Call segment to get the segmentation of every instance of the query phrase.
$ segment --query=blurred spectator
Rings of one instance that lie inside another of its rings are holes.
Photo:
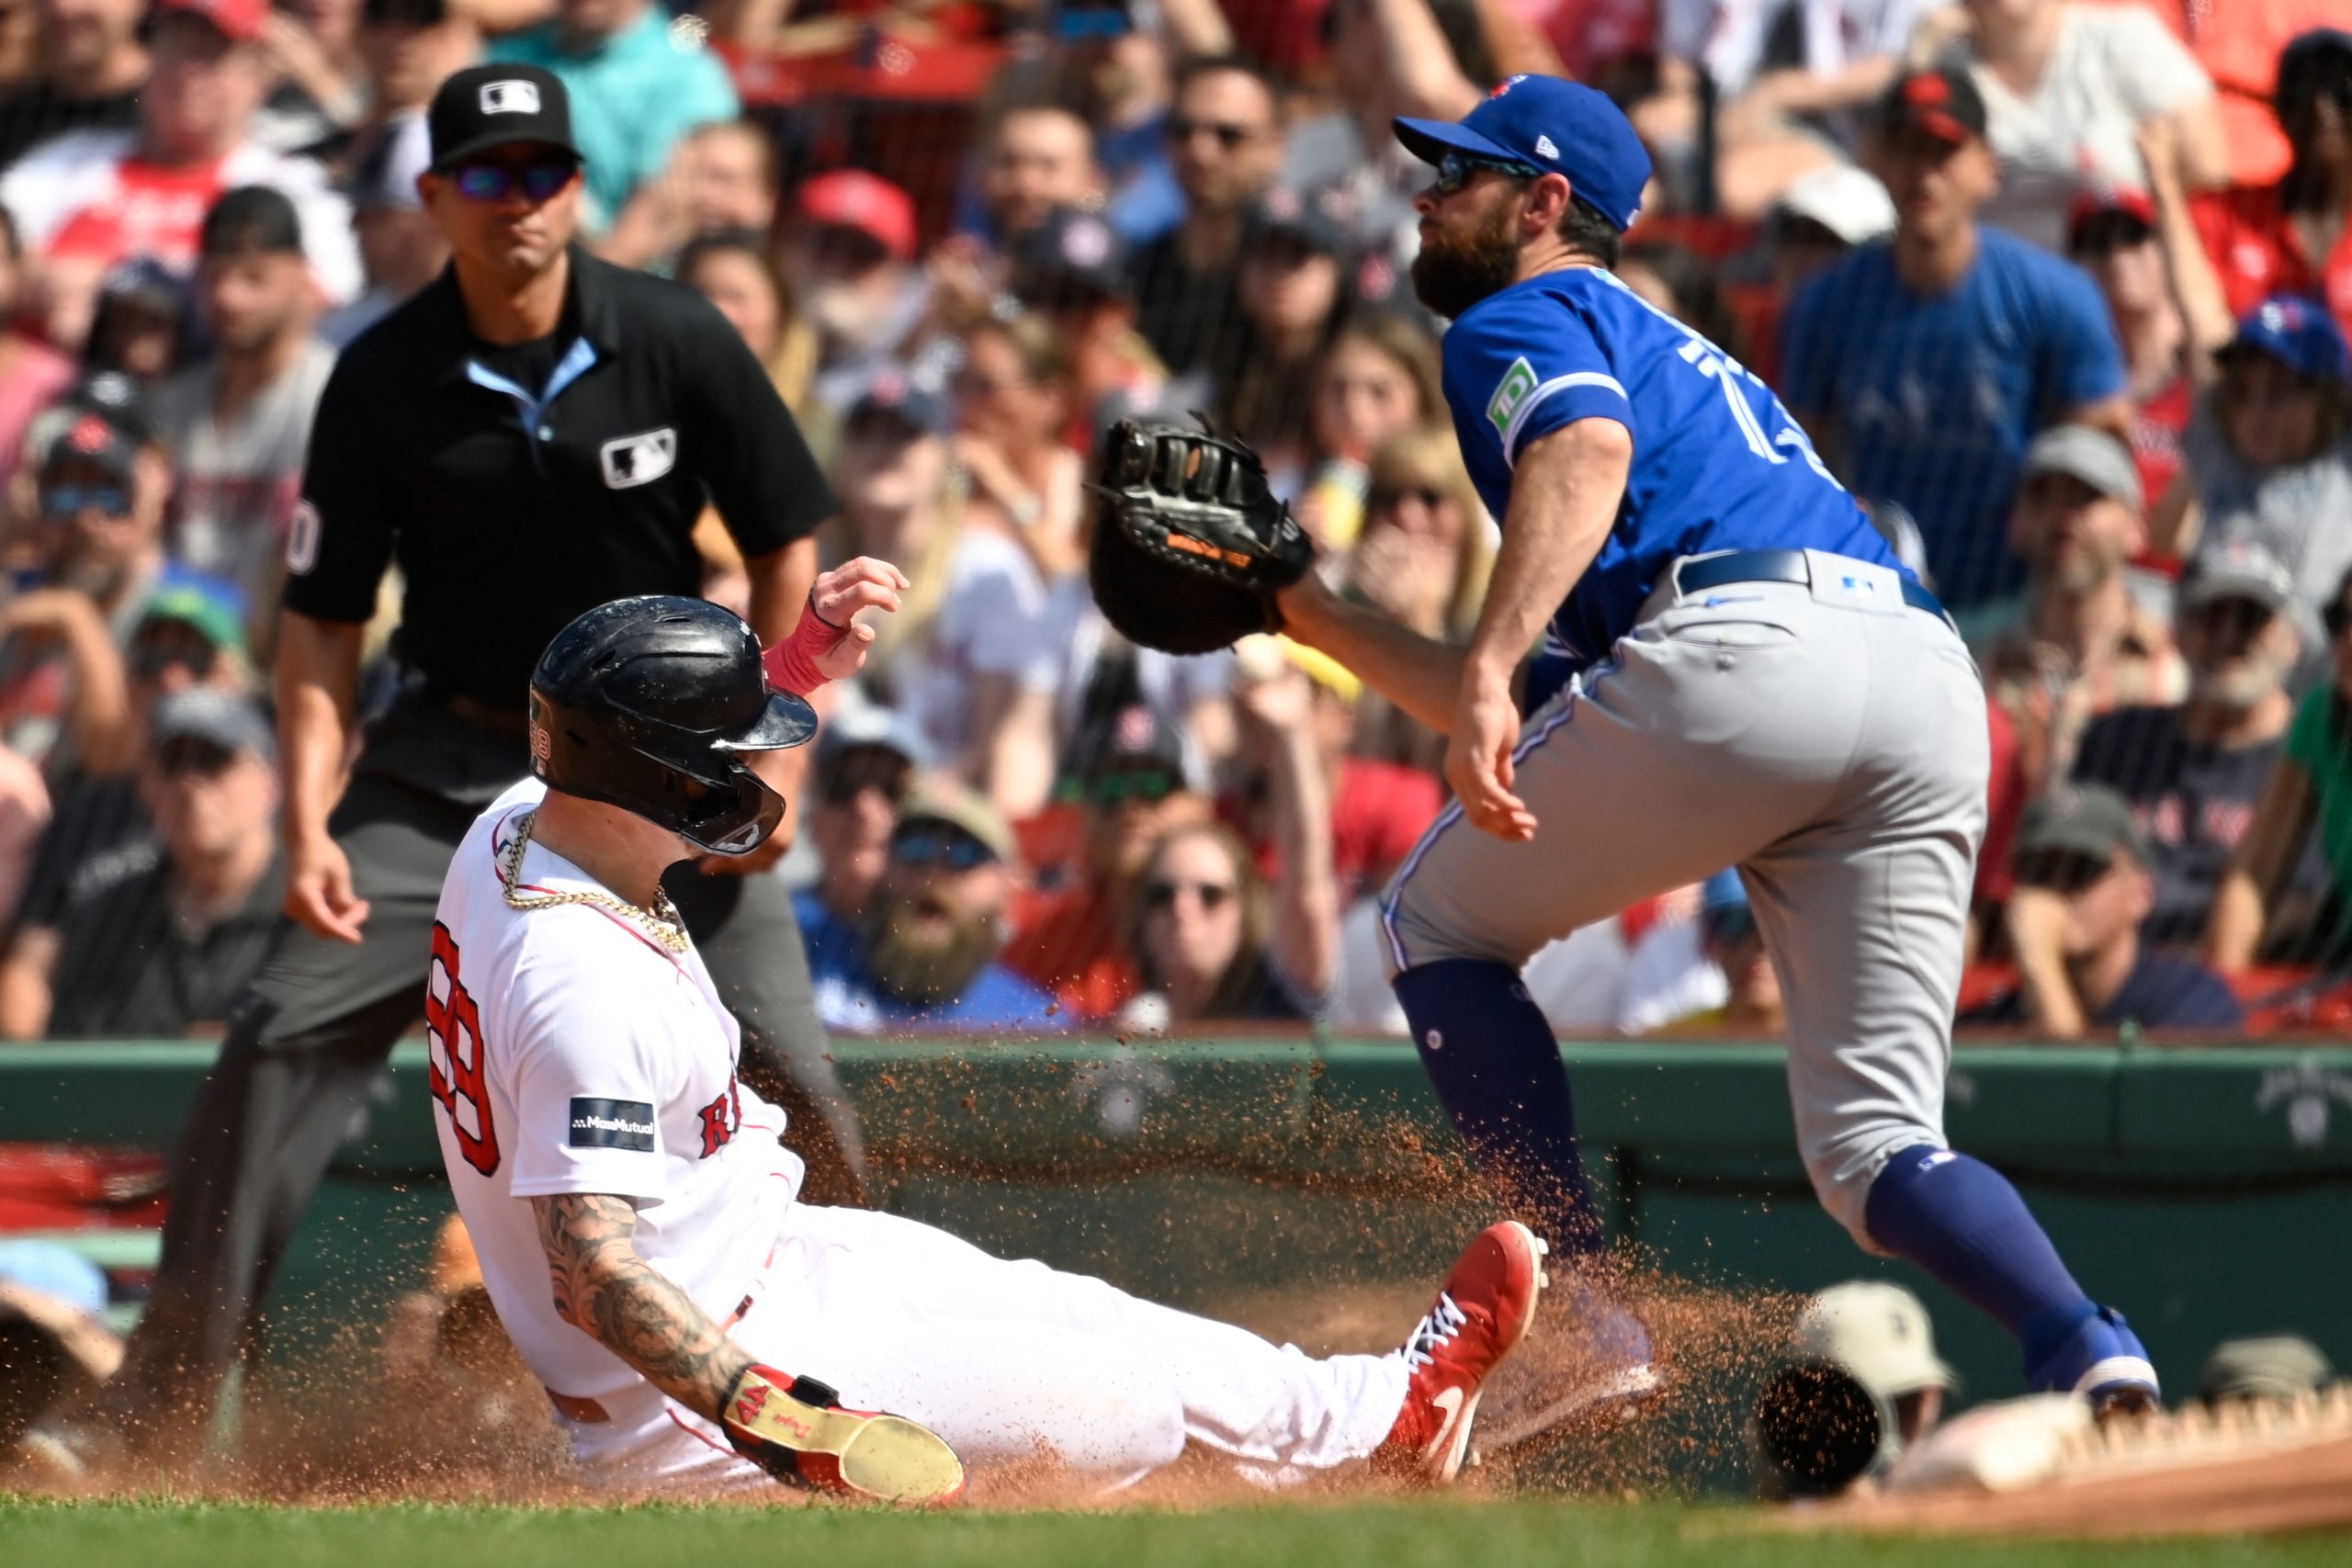
[[[1637,239],[1623,245],[1620,265],[1612,269],[1644,300],[1698,333],[1738,360],[1747,357],[1745,335],[1720,290],[1712,263],[1687,245],[1668,239]]]
[[[1318,776],[1309,783],[1324,804],[1337,909],[1377,894],[1404,863],[1443,805],[1443,790],[1430,774],[1353,754],[1361,682],[1351,671],[1317,651],[1278,637],[1252,637],[1238,649],[1234,672],[1235,707],[1241,721],[1232,789],[1220,802],[1220,814],[1249,842],[1261,872],[1280,886],[1284,841],[1295,809],[1285,802],[1285,770],[1296,763],[1291,749],[1304,745]],[[1281,728],[1265,720],[1270,712],[1283,716]]]
[[[2326,301],[2344,331],[2352,335],[2352,31],[2324,28],[2298,36],[2280,56],[2272,104],[2293,153],[2287,174],[2274,184],[2205,193],[2196,197],[2195,220],[2233,314],[2243,314],[2275,294],[2299,294]]]
[[[1703,1031],[1744,1039],[1778,1040],[1786,1036],[1787,1015],[1776,973],[1765,950],[1746,887],[1736,868],[1712,875],[1701,887],[1697,922],[1701,955],[1723,977],[1722,1005],[1676,1019],[1668,1027],[1672,1033]]]
[[[2268,300],[2245,317],[2213,362],[2218,372],[2190,419],[2187,469],[2197,508],[2179,524],[2176,540],[2194,540],[2199,553],[2236,540],[2258,544],[2294,571],[2302,603],[2317,610],[2352,560],[2352,349],[2331,316],[2316,303],[2290,296]]]
[[[2124,358],[2132,418],[2131,442],[2144,493],[2152,502],[2165,495],[2180,468],[2191,406],[2190,335],[2170,283],[2165,249],[2158,239],[2154,202],[2140,189],[2119,186],[2091,190],[2076,199],[2068,220],[2066,255],[2090,276],[2103,296]]]
[[[39,769],[29,760],[0,746],[0,909],[17,908],[32,872],[42,840],[54,818],[55,805]]]
[[[368,69],[359,42],[363,0],[273,0],[261,39],[278,77],[254,120],[255,140],[282,151],[322,155],[336,150],[365,119],[369,110]]]
[[[1119,419],[1158,412],[1167,404],[1165,367],[1139,332],[1131,273],[1117,234],[1104,218],[1070,209],[1058,209],[1013,247],[1011,281],[1014,297],[1049,321],[1065,346],[1071,370],[1074,414],[1065,435],[1073,448],[1091,449],[1097,433]]]
[[[2083,735],[2071,775],[2075,782],[2109,785],[2129,800],[2146,845],[2155,897],[2141,930],[2147,941],[2168,945],[2195,945],[2202,934],[2230,860],[2243,840],[2271,772],[2282,754],[2293,705],[2286,685],[2307,648],[2291,576],[2282,565],[2255,546],[2236,545],[2200,559],[2182,586],[2175,625],[2188,682],[2186,703],[2124,705],[2091,722]]]
[[[2228,155],[2209,77],[2185,46],[2145,7],[2056,0],[1965,0],[1969,29],[1941,55],[1939,64],[1968,69],[1986,105],[1990,144],[2000,164],[2000,189],[1984,208],[1985,220],[2048,250],[2060,248],[2070,205],[2086,186],[2144,184],[2147,178],[2136,138],[2145,121],[2167,122],[2182,182],[2192,188],[2226,184]]]
[[[251,691],[253,677],[236,612],[199,589],[180,585],[157,592],[132,632],[124,657],[130,717],[125,755],[112,762],[81,761],[61,773],[54,792],[54,809],[27,866],[21,897],[12,901],[7,952],[54,953],[65,911],[100,884],[115,879],[126,860],[153,860],[153,825],[141,787],[138,762],[149,749],[150,728],[156,705],[171,694],[198,688],[239,694]],[[13,969],[0,962],[0,982],[30,974],[35,983],[22,993],[0,984],[0,1032],[32,1030],[28,1014],[46,1005],[45,970]]]
[[[1193,62],[1180,72],[1167,127],[1172,166],[1187,206],[1181,224],[1146,247],[1134,260],[1140,328],[1169,368],[1179,373],[1229,365],[1241,320],[1237,281],[1247,215],[1282,167],[1284,147],[1275,88],[1258,70],[1234,59]]]
[[[1137,992],[1138,977],[1126,943],[1145,868],[1165,835],[1209,820],[1209,803],[1185,784],[1183,738],[1172,725],[1140,702],[1107,713],[1074,738],[1065,774],[1081,817],[1082,863],[1069,884],[1043,891],[1030,900],[1004,958],[1012,968],[1054,992],[1063,1008],[1082,1021],[1108,1018]]]
[[[1067,108],[1041,104],[1011,107],[999,114],[982,155],[981,197],[991,240],[1003,251],[1046,220],[1057,208],[1098,209],[1103,199],[1103,175],[1094,158],[1092,133],[1084,120]]]
[[[597,248],[599,255],[621,265],[673,271],[679,252],[699,238],[723,234],[753,236],[762,243],[773,230],[778,207],[778,185],[774,145],[764,129],[751,120],[723,120],[701,124],[681,138],[661,175],[645,181]]]
[[[34,482],[40,526],[36,576],[0,609],[0,738],[10,748],[40,762],[62,740],[74,756],[98,766],[116,765],[124,754],[130,718],[119,641],[128,637],[153,593],[177,575],[164,555],[161,527],[170,470],[162,454],[117,416],[68,405],[53,417]]]
[[[17,311],[23,302],[26,260],[14,220],[0,208],[0,492],[4,492],[23,460],[27,440],[36,414],[67,388],[74,378],[74,362],[23,332]]]
[[[277,785],[269,723],[249,698],[193,689],[162,699],[153,718],[141,789],[158,830],[153,855],[120,857],[111,874],[79,887],[64,908],[53,948],[19,941],[9,953],[6,987],[14,1006],[37,998],[45,982],[50,1001],[9,1020],[20,1038],[175,1037],[222,1024],[232,1000],[257,967],[279,919],[282,871],[275,826]]]
[[[1244,333],[1235,346],[1240,359],[1223,367],[1219,395],[1223,425],[1251,444],[1272,468],[1295,468],[1304,461],[1310,431],[1316,367],[1352,303],[1346,233],[1312,195],[1279,186],[1264,195],[1247,223],[1237,280]]]
[[[1839,165],[1860,140],[1856,114],[1876,100],[1897,73],[1915,28],[1938,0],[1804,0],[1801,3],[1688,3],[1664,5],[1667,49],[1704,67],[1715,101],[1713,187],[1721,209],[1740,217],[1758,216],[1801,179]]]
[[[1294,909],[1295,889],[1269,891],[1241,843],[1223,827],[1208,824],[1176,829],[1160,841],[1149,856],[1125,922],[1125,936],[1141,992],[1119,1014],[1126,1027],[1164,1032],[1225,1021],[1307,1021],[1318,1010],[1332,978],[1338,941],[1336,907],[1325,918],[1308,919]]]
[[[1847,256],[1854,248],[1883,240],[1896,225],[1892,200],[1876,176],[1851,165],[1834,165],[1814,171],[1792,183],[1771,211],[1763,234],[1769,247],[1770,285],[1762,308],[1747,318],[1748,367],[1769,383],[1780,384],[1783,319],[1791,302],[1806,280]]]
[[[1308,467],[1290,484],[1272,475],[1277,493],[1295,490],[1294,513],[1322,551],[1343,550],[1354,543],[1361,530],[1372,455],[1386,442],[1411,430],[1444,423],[1436,344],[1419,323],[1396,312],[1359,312],[1348,318],[1321,355],[1314,373],[1309,412]]]
[[[818,402],[830,406],[848,404],[877,372],[893,366],[895,353],[924,314],[928,292],[922,272],[914,266],[918,229],[912,198],[899,187],[862,170],[836,170],[808,181],[798,194],[789,249],[790,272],[802,310],[819,334],[820,368],[815,386]]]
[[[835,537],[824,542],[828,560],[845,560],[863,555],[899,563],[911,580],[898,614],[880,618],[859,683],[887,705],[916,717],[923,661],[960,538],[963,483],[951,460],[948,444],[955,419],[944,400],[916,386],[903,374],[888,370],[859,393],[845,417],[829,477],[842,507]]]
[[[797,412],[809,403],[809,390],[818,357],[817,335],[797,311],[788,288],[757,232],[746,230],[707,233],[688,243],[676,258],[676,280],[703,293],[737,329],[765,369],[783,401]]]
[[[139,96],[140,124],[131,130],[87,130],[61,137],[30,152],[0,177],[0,200],[20,223],[28,249],[42,256],[42,311],[49,337],[61,345],[79,345],[88,331],[99,285],[108,269],[122,260],[146,255],[177,270],[194,265],[203,217],[222,191],[243,186],[270,186],[282,191],[301,210],[314,278],[333,302],[356,297],[361,281],[346,205],[316,164],[274,152],[251,140],[247,128],[270,78],[264,37],[270,15],[265,0],[161,0],[151,32],[153,69]]]
[[[822,923],[848,928],[865,917],[881,882],[899,808],[929,761],[920,732],[899,713],[867,703],[841,705],[821,726],[805,815],[808,836],[819,857],[820,873],[810,887],[796,894],[796,908],[804,936]]]
[[[317,310],[308,280],[304,236],[294,205],[275,189],[255,186],[229,191],[207,213],[201,234],[197,300],[214,348],[210,357],[178,373],[158,390],[153,403],[159,431],[173,454],[177,479],[169,519],[175,557],[188,566],[238,584],[254,604],[274,604],[286,541],[300,495],[301,472],[317,401],[334,364],[335,353],[312,333]]]
[[[1363,524],[1353,547],[1340,563],[1342,591],[1420,635],[1443,641],[1465,639],[1476,620],[1493,557],[1492,533],[1450,430],[1426,425],[1393,437],[1375,451],[1370,462]],[[1357,750],[1367,756],[1419,769],[1438,777],[1442,773],[1445,739],[1376,694],[1367,693],[1359,708]]]
[[[42,69],[37,78],[0,96],[0,167],[9,166],[37,143],[73,130],[128,130],[138,123],[137,96],[149,73],[150,60],[141,39],[141,25],[147,10],[146,0],[37,0],[32,8],[37,20]]]
[[[820,1017],[831,1030],[862,1035],[908,1028],[980,1032],[1061,1029],[1052,996],[998,962],[1015,880],[1013,838],[1001,818],[977,796],[952,787],[915,791],[903,801],[888,839],[885,865],[876,892],[849,917],[802,898],[802,927]]]
[[[2324,958],[2341,947],[2352,917],[2352,573],[2347,573],[2323,612],[2331,657],[2329,679],[2301,700],[2288,732],[2284,755],[2278,763],[2222,882],[2208,929],[2207,946],[2213,964],[2225,974],[2239,974],[2252,965],[2287,897],[2301,849],[2314,829],[2334,879],[2337,917],[2335,930],[2324,933]]]
[[[2101,430],[2063,425],[2038,437],[2028,453],[2009,525],[2010,545],[2029,572],[2023,595],[1984,607],[1960,623],[1978,654],[1990,695],[2014,720],[2027,789],[2033,794],[2066,773],[2084,726],[2093,717],[2122,705],[2178,701],[2186,681],[2165,619],[2140,602],[2132,591],[2128,563],[2146,547],[2146,523],[2136,468],[2121,443]]]
[[[320,340],[338,350],[433,280],[448,263],[449,248],[438,227],[424,210],[415,183],[429,164],[429,138],[423,115],[411,113],[389,124],[356,164],[353,180],[354,225],[368,289],[360,298],[334,312],[319,328]]]
[[[959,426],[953,450],[971,487],[929,640],[923,680],[907,699],[941,757],[1009,818],[1025,817],[1043,804],[1054,780],[1053,704],[1062,638],[1054,585],[1080,564],[1085,500],[1083,461],[1061,440],[1069,421],[1072,381],[1062,344],[1044,320],[1027,316],[1009,322],[989,322],[969,334],[956,381]]]
[[[2077,1039],[2090,1031],[2123,1028],[2232,1030],[2243,1026],[2243,1010],[2221,977],[2189,956],[2156,951],[2139,931],[2155,899],[2149,854],[2124,797],[2101,784],[2063,785],[2029,804],[2013,852],[2015,886],[2007,908],[2007,925],[2021,983],[1961,1016],[1962,1025],[2022,1025],[2052,1039]]]
[[[741,108],[724,64],[703,47],[701,30],[652,0],[559,0],[552,21],[492,40],[486,54],[492,62],[534,64],[550,71],[564,83],[571,97],[572,135],[584,162],[589,228],[595,231],[615,223],[638,188],[663,170],[680,139],[699,123],[736,119]]]
[[[0,1242],[0,1444],[12,1444],[44,1411],[82,1395],[113,1374],[123,1358],[119,1338],[102,1321],[108,1301],[108,1283],[102,1269],[60,1241],[27,1238]]]
[[[2079,270],[1975,220],[1998,186],[1998,167],[1984,140],[1985,106],[1967,75],[1947,71],[1906,74],[1881,103],[1875,154],[1898,215],[1892,241],[1868,245],[1815,276],[1792,302],[1781,341],[1782,392],[1831,464],[1860,498],[1897,502],[1917,521],[1939,593],[1955,608],[1980,603],[2014,583],[2019,573],[2001,547],[1998,520],[2016,489],[2020,462],[2035,431],[2075,422],[2129,435],[2121,359],[2098,294]]]
[[[1056,0],[1048,22],[1051,41],[1046,73],[1058,96],[1073,105],[1091,128],[1107,193],[1102,214],[1126,243],[1139,243],[1163,232],[1180,220],[1184,206],[1167,157],[1166,122],[1171,99],[1170,50],[1160,31],[1171,33],[1181,56],[1203,52],[1202,24],[1208,24],[1211,46],[1230,44],[1213,0],[1182,0],[1165,16],[1154,15],[1160,7],[1128,0]]]
[[[1882,1474],[1939,1426],[1946,1397],[1960,1386],[1956,1372],[1936,1354],[1931,1319],[1920,1299],[1900,1285],[1876,1280],[1852,1280],[1831,1286],[1804,1304],[1792,1330],[1786,1363],[1769,1376],[1758,1400],[1754,1433],[1759,1463],[1758,1488],[1768,1498],[1811,1497],[1833,1494]]]
[[[108,270],[101,282],[82,360],[91,372],[119,374],[144,389],[153,389],[182,365],[198,335],[192,288],[188,280],[157,262],[142,256]]]
[[[2324,1351],[2302,1336],[2284,1335],[2226,1340],[2213,1348],[2199,1371],[2197,1398],[2209,1406],[2234,1400],[2285,1400],[2324,1392],[2337,1382],[2337,1371]]]
[[[386,134],[412,117],[421,117],[441,82],[454,72],[476,62],[481,50],[481,29],[475,8],[463,5],[453,7],[447,0],[363,0],[358,45],[368,64],[370,127],[362,136]]]

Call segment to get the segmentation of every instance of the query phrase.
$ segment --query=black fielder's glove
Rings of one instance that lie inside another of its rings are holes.
[[[1180,654],[1196,654],[1225,648],[1249,634],[1279,630],[1283,622],[1273,595],[1299,580],[1313,563],[1313,547],[1284,504],[1271,494],[1262,465],[1249,446],[1229,437],[1176,423],[1120,422],[1107,433],[1097,491],[1102,497],[1091,554],[1090,575],[1093,596],[1109,622],[1134,643]]]

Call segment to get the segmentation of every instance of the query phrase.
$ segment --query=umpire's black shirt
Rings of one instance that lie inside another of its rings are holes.
[[[537,344],[495,347],[471,335],[453,269],[378,322],[344,350],[317,409],[300,511],[288,541],[286,607],[326,622],[369,620],[387,563],[397,559],[406,588],[395,650],[434,699],[462,697],[504,711],[523,708],[530,672],[544,646],[579,612],[637,592],[697,594],[702,567],[690,536],[707,498],[747,558],[765,555],[804,537],[837,506],[794,421],[740,335],[698,292],[593,258],[573,247],[565,311],[555,333]]]

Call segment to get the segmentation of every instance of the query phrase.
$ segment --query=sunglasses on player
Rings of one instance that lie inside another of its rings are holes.
[[[1465,188],[1479,171],[1488,169],[1521,180],[1539,177],[1543,171],[1524,162],[1489,158],[1457,152],[1445,154],[1436,165],[1437,175],[1430,188],[1436,197],[1448,197]]]
[[[518,191],[533,203],[547,201],[563,189],[577,175],[580,165],[576,159],[552,157],[518,164],[471,163],[460,164],[448,175],[460,195],[474,202],[503,201]]]

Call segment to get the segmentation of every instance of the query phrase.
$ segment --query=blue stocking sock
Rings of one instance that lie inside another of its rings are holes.
[[[1917,1145],[1894,1155],[1876,1179],[1866,1200],[1865,1221],[1871,1235],[1882,1247],[1919,1265],[1961,1297],[1994,1316],[2022,1340],[2028,1366],[2037,1366],[2097,1309],[2075,1280],[2011,1182],[1991,1168],[1969,1156]]]
[[[1582,1170],[1568,1080],[1555,1035],[1514,968],[1501,962],[1456,959],[1414,966],[1394,982],[1425,1068],[1480,1170],[1528,1206],[1534,1227],[1564,1253],[1596,1253],[1603,1244],[1599,1218]]]

